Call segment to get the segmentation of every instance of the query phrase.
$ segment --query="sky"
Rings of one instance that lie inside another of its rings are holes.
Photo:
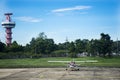
[[[120,41],[120,0],[0,0],[0,22],[1,22],[6,19],[5,18],[4,13],[10,12],[13,13],[12,17],[12,21],[16,21],[16,25],[14,29],[12,29],[13,34],[12,35],[13,38],[12,41],[17,41],[19,44],[24,45],[29,44],[29,43],[33,37],[35,38],[37,37],[39,33],[43,32],[48,36],[46,37],[54,39],[55,43],[64,43],[67,37],[68,41],[74,41],[77,39],[90,39],[88,40],[95,39],[100,39],[100,34],[103,33],[108,34],[110,35],[112,40],[117,40],[117,37]],[[0,40],[5,43],[5,30],[1,25],[0,28]]]

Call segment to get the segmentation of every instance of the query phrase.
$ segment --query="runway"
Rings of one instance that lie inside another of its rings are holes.
[[[80,71],[66,71],[65,68],[30,68],[14,69],[0,69],[0,80],[120,80],[120,68],[104,68],[100,67],[102,68],[94,67],[95,68],[89,67],[82,67],[81,66]]]

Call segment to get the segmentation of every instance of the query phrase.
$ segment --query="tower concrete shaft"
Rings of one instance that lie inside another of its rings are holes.
[[[6,42],[7,46],[10,46],[12,41],[12,28],[16,27],[15,26],[15,22],[12,22],[11,19],[10,15],[12,15],[12,13],[5,13],[6,19],[6,20],[2,22],[2,25],[5,29],[6,27]]]
[[[12,33],[11,29],[13,28],[6,28],[6,43],[8,46],[11,45],[12,37]]]

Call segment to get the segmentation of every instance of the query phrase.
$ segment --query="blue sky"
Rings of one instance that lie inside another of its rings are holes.
[[[12,33],[13,41],[15,40],[16,41],[20,44],[25,45],[25,44],[30,42],[32,38],[33,37],[37,37],[40,32],[44,32],[47,36],[49,38],[50,38],[54,39],[55,43],[60,43],[65,42],[66,38],[67,37],[69,41],[73,41],[77,39],[87,39],[91,40],[92,38],[95,39],[99,39],[100,37],[100,33],[102,33],[109,34],[113,40],[120,39],[120,0],[1,0],[0,3],[0,21],[1,21],[6,18],[5,17],[3,14],[7,12],[11,12],[13,13],[12,20],[16,22],[16,26],[13,30],[12,28],[13,34]],[[0,28],[0,40],[3,42],[5,42],[5,29],[1,27]]]

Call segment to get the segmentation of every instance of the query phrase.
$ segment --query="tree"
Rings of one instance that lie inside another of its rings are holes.
[[[38,55],[39,54],[44,56],[48,55],[47,56],[52,53],[55,49],[56,45],[54,44],[54,40],[52,39],[48,39],[46,35],[42,32],[42,34],[41,32],[37,38],[32,38],[32,39],[29,46],[31,47],[31,52],[34,54]]]
[[[41,34],[40,32],[37,38],[32,38],[32,41],[31,39],[30,44],[31,52],[35,54],[40,54],[45,53],[45,39],[47,39],[47,36],[43,33],[45,32],[41,32]]]
[[[0,52],[4,52],[5,50],[5,44],[1,42],[0,43]]]
[[[99,49],[100,46],[99,43],[99,40],[95,39],[95,40],[92,39],[89,43],[87,47],[87,48],[89,55],[93,56],[97,56],[99,52],[100,47]]]
[[[38,38],[44,39],[48,38],[47,37],[44,32],[39,33],[39,36],[36,38],[40,39]]]
[[[15,41],[13,41],[12,45],[9,47],[11,52],[23,52],[24,50],[22,46],[20,45]]]
[[[87,52],[87,48],[89,41],[90,40],[84,39],[82,40],[78,39],[76,41],[75,39],[76,51],[78,53]]]
[[[112,45],[112,52],[118,54],[116,55],[120,55],[120,41],[116,40],[118,41],[114,41]]]
[[[46,46],[45,53],[48,54],[49,54],[55,50],[54,42],[53,39],[46,39],[45,42],[45,48]]]
[[[70,45],[69,49],[70,53],[69,52],[70,56],[70,57],[74,58],[77,57],[76,50],[74,42],[71,42]]]
[[[110,36],[107,34],[101,33],[100,44],[100,52],[99,52],[101,56],[104,56],[104,58],[107,54],[110,58],[112,50],[112,45],[113,41],[111,39],[110,41]]]
[[[76,41],[75,39],[76,51],[78,53],[80,53],[84,52],[84,45],[82,40],[78,39]]]

